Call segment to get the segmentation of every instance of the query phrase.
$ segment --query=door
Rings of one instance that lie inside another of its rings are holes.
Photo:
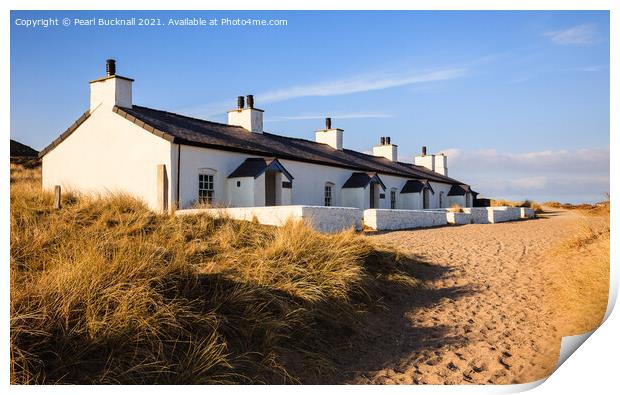
[[[376,204],[375,193],[376,184],[372,183],[371,183],[369,187],[370,195],[370,207],[371,209],[376,208]]]
[[[265,172],[265,206],[276,206],[276,172]]]

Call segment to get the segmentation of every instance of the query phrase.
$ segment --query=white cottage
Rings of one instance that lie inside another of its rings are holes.
[[[237,97],[237,108],[229,110],[227,125],[136,105],[132,101],[132,79],[117,75],[114,59],[106,62],[106,76],[90,82],[90,107],[77,121],[41,152],[43,188],[49,189],[59,184],[63,189],[90,193],[125,192],[140,198],[152,209],[159,211],[190,208],[198,203],[232,207],[253,207],[295,205],[355,207],[361,209],[427,209],[448,207],[454,204],[470,207],[476,194],[469,186],[448,176],[446,155],[427,155],[425,147],[413,164],[397,161],[397,147],[389,137],[382,137],[371,155],[343,148],[343,129],[332,127],[330,118],[326,118],[325,128],[315,131],[315,141],[272,134],[263,130],[263,110],[255,108],[253,96]]]

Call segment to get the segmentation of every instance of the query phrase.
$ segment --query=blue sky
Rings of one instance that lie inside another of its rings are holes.
[[[313,131],[321,127],[325,116],[332,116],[334,126],[345,129],[344,147],[368,152],[381,136],[390,136],[399,147],[399,159],[410,162],[423,144],[432,152],[447,152],[450,175],[472,184],[482,195],[518,199],[559,200],[572,202],[601,200],[609,188],[609,12],[410,11],[406,12],[279,12],[273,11],[231,12],[151,12],[21,12],[11,14],[11,137],[41,150],[88,108],[88,81],[103,75],[105,58],[117,58],[117,73],[134,79],[134,103],[223,122],[237,95],[255,94],[256,106],[265,110],[266,131],[313,140]],[[159,17],[163,27],[68,27],[28,28],[16,25],[16,19],[57,18]],[[168,19],[186,17],[287,19],[287,26],[251,27],[167,27]]]

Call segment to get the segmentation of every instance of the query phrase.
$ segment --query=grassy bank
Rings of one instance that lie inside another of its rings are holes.
[[[573,237],[556,247],[547,258],[551,260],[551,264],[545,266],[549,271],[548,278],[553,279],[550,284],[552,297],[551,304],[556,317],[558,330],[563,336],[579,334],[596,329],[600,324],[606,311],[610,282],[610,205],[609,201],[594,205],[580,205],[576,212],[580,217],[578,229]]]
[[[293,383],[310,374],[320,375],[334,369],[333,360],[350,335],[363,331],[365,312],[377,306],[390,291],[417,286],[406,261],[389,251],[381,251],[353,231],[323,236],[302,224],[291,223],[279,228],[204,216],[174,217],[150,213],[141,202],[126,196],[105,196],[97,199],[68,195],[64,196],[62,210],[52,210],[52,194],[40,191],[40,169],[11,165],[11,382],[16,383]]]
[[[530,208],[534,210],[538,213],[543,213],[543,206],[539,203],[532,201],[528,199],[521,201],[514,201],[502,199],[491,199],[491,207],[505,207],[503,206],[511,207],[525,207]]]

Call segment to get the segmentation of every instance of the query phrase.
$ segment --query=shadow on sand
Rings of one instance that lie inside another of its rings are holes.
[[[444,299],[454,300],[474,294],[475,290],[467,286],[456,286],[440,288],[429,288],[424,286],[425,282],[443,279],[453,270],[448,267],[435,265],[424,261],[419,257],[411,256],[400,263],[400,269],[404,275],[421,281],[415,286],[389,280],[389,276],[381,283],[383,297],[378,305],[366,312],[362,325],[363,329],[348,338],[334,337],[327,341],[334,346],[333,359],[336,371],[322,375],[302,374],[301,381],[308,384],[343,384],[353,381],[366,382],[365,373],[379,370],[388,365],[392,366],[404,359],[418,356],[428,356],[435,351],[447,345],[463,345],[469,341],[465,336],[453,336],[453,328],[443,325],[416,325],[411,318],[421,309],[431,308]]]

